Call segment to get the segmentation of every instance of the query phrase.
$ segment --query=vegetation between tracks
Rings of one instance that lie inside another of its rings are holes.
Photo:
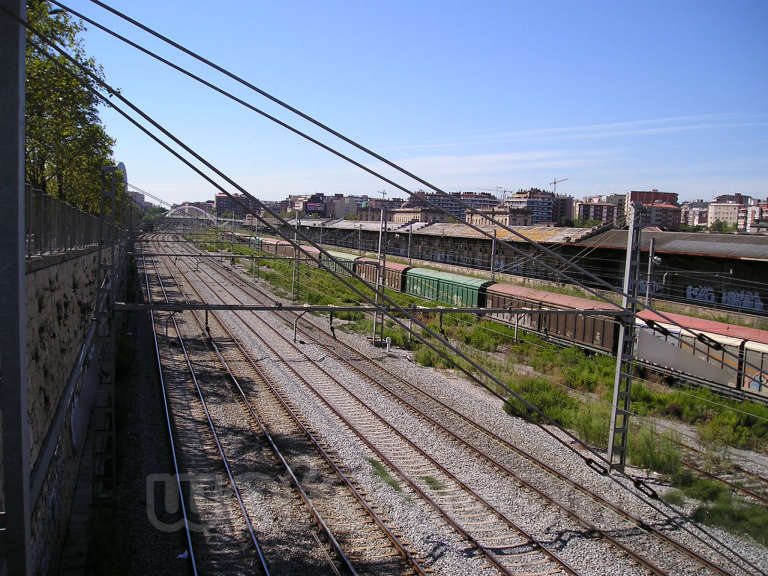
[[[466,314],[444,315],[442,320],[421,311],[420,317],[433,332],[442,334],[522,398],[538,408],[539,414],[512,396],[504,406],[506,412],[537,421],[545,420],[542,414],[563,426],[573,429],[583,441],[600,449],[607,448],[610,398],[612,391],[615,363],[612,358],[589,354],[575,347],[561,348],[522,331],[515,335],[514,328]],[[696,520],[721,526],[732,531],[748,533],[763,544],[768,530],[768,513],[764,508],[747,504],[733,497],[722,483],[695,477],[682,470],[678,439],[670,432],[658,433],[653,426],[635,426],[630,436],[629,457],[632,464],[661,473],[676,487],[666,498],[671,504],[688,497],[703,502],[692,514]],[[665,417],[694,425],[705,442],[765,451],[768,438],[768,408],[753,403],[725,400],[706,390],[668,390],[636,380],[633,384],[631,410],[638,415]],[[299,268],[300,279],[299,299],[312,304],[359,304],[361,299],[328,272],[301,264]],[[395,346],[413,351],[414,361],[425,366],[451,369],[460,366],[473,373],[472,367],[462,359],[447,351],[442,354],[421,343],[389,318],[384,324],[382,333]],[[267,259],[248,265],[250,272],[267,281],[283,295],[290,294],[294,264],[288,261]],[[372,320],[361,313],[337,313],[336,318],[348,320],[343,329],[369,335],[373,328]],[[397,491],[402,489],[381,463],[370,459],[374,472]],[[421,300],[398,292],[386,291],[399,305],[426,304]],[[226,250],[247,257],[254,253],[249,247],[224,244]],[[349,282],[364,293],[371,293],[370,287],[356,279],[348,278]],[[519,374],[520,366],[529,366],[536,374]],[[215,250],[215,243],[203,243],[201,248]],[[431,341],[440,350],[439,342]]]
[[[560,424],[574,427],[583,439],[599,448],[607,445],[607,430],[603,431],[598,423],[606,420],[604,403],[609,403],[613,384],[615,361],[607,356],[589,354],[575,347],[561,348],[534,335],[520,331],[516,338],[513,327],[481,319],[469,314],[445,315],[441,320],[421,312],[420,317],[430,329],[466,349],[478,363],[495,375],[506,385],[537,405],[536,399],[540,399],[542,412]],[[632,411],[638,415],[665,417],[696,426],[702,439],[715,444],[764,451],[768,449],[768,407],[753,403],[722,399],[708,390],[665,389],[635,379],[632,390]],[[301,264],[299,268],[299,298],[312,304],[358,304],[362,299],[328,272]],[[414,361],[422,365],[440,368],[470,367],[452,353],[440,354],[409,335],[407,330],[390,320],[384,323],[383,336],[391,339],[392,345],[414,351]],[[268,260],[248,262],[249,271],[267,281],[284,295],[291,292],[293,263],[283,260]],[[336,313],[336,318],[351,321],[343,327],[349,331],[368,334],[373,330],[372,319],[359,312]],[[247,258],[255,252],[249,247],[231,243],[214,243],[211,239],[199,245],[206,250],[222,249]],[[401,306],[434,304],[401,293],[387,290],[387,295]],[[562,389],[586,393],[589,400],[587,409],[565,398]],[[349,277],[347,281],[364,293],[372,294],[369,285]],[[530,366],[538,375],[519,375],[519,366]]]
[[[402,492],[402,489],[396,479],[392,476],[384,465],[376,459],[368,457],[366,459],[372,466],[374,474],[391,487],[397,492]]]

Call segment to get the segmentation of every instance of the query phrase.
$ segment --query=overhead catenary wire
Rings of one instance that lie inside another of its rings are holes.
[[[251,110],[359,168],[401,191],[424,202],[443,213],[450,214],[445,208],[422,195],[412,191],[400,184],[313,137],[221,88],[145,48],[63,4],[58,0],[49,0],[54,4],[170,67]],[[113,8],[95,0],[91,1],[145,31],[231,78],[360,150],[411,178],[427,186],[443,196],[449,196],[447,193],[364,146],[243,79]],[[494,219],[488,218],[491,222],[527,243],[545,252],[567,266],[571,266],[567,259],[510,227],[504,226]],[[575,266],[577,270],[588,275],[595,282],[621,294],[621,290],[589,272],[582,270]],[[538,263],[575,284],[582,284],[542,260]],[[470,223],[464,224],[490,239],[494,236],[480,227]],[[523,256],[529,255],[524,251],[502,240],[497,241]],[[583,287],[601,300],[610,301],[591,287]],[[472,213],[479,213],[476,209],[457,199],[458,204]]]
[[[54,43],[47,37],[25,23],[38,36],[47,44],[53,47],[79,68],[94,81],[105,88],[109,93],[122,101],[195,158],[261,207],[273,217],[287,226],[287,222],[218,169],[153,120],[110,86],[93,75],[75,59]],[[211,184],[265,224],[270,225],[262,216],[257,214],[195,165],[154,134],[105,96],[94,89],[95,94],[103,101]],[[316,256],[306,250],[289,236],[275,229],[276,233],[325,269],[362,298],[386,313],[405,329],[405,324],[383,305],[379,306],[370,296],[362,292]],[[454,348],[446,341],[413,316],[408,310],[397,305],[387,295],[382,296],[390,304],[390,308],[394,309],[404,317],[411,319],[431,336],[459,355],[478,371],[483,372],[481,367]],[[568,431],[560,427],[538,408],[501,383],[497,381],[500,386],[575,442],[583,445],[579,440]],[[306,241],[339,266],[339,261],[320,246],[300,233],[300,240]],[[543,431],[590,463],[592,460],[580,454],[556,435],[542,426]],[[471,371],[462,367],[460,369],[470,378],[481,383]],[[80,81],[79,77],[54,59],[51,60]],[[432,347],[436,352],[448,360],[448,352]],[[415,334],[416,338],[422,341],[429,346],[433,346],[427,339]],[[364,280],[352,271],[352,276],[359,280]],[[494,390],[490,390],[502,400],[502,396]],[[593,451],[595,456],[602,460],[603,456]],[[587,445],[583,447],[591,451]]]
[[[145,31],[273,101],[294,113],[403,173],[442,194],[446,193],[399,166],[290,105],[216,64],[109,6],[96,0],[91,1]],[[414,193],[385,178],[376,172],[341,154],[324,144],[310,137],[281,121],[176,65],[73,10],[57,0],[50,0],[55,4],[79,17],[137,49],[157,59],[167,65],[260,114],[350,162],[362,169],[384,180],[412,196]],[[571,265],[570,261],[508,227],[500,226],[517,235],[539,248],[555,256],[565,263],[560,269],[554,269],[545,262],[538,262],[556,274],[563,276],[604,301],[615,304],[612,300],[562,273],[563,267]],[[582,267],[576,267],[583,273],[591,277],[616,292],[622,292]],[[682,326],[661,312],[656,312],[672,324],[694,336],[699,335],[692,330]],[[456,201],[472,212],[477,211],[458,200]],[[475,229],[487,236],[491,235],[479,228]],[[530,254],[524,253],[524,261],[531,258]],[[523,252],[517,248],[504,243],[517,252]],[[439,210],[446,212],[443,208],[436,206]],[[418,198],[425,200],[420,194]]]
[[[285,226],[286,221],[254,197],[131,103],[107,84],[94,76],[90,71],[44,35],[35,30],[17,16],[13,16],[28,27],[47,44],[53,47],[94,81],[105,88],[111,96],[115,96],[212,171],[221,177]],[[406,310],[393,303],[386,295],[382,294],[383,298],[406,317],[410,317],[430,335],[462,358],[473,368],[487,377],[520,401],[529,409],[539,414],[575,442],[583,446],[600,459],[605,459],[567,431],[556,425],[536,407],[510,389],[476,363],[457,350],[453,346],[409,314]],[[194,164],[124,111],[107,97],[94,89],[94,93],[104,102],[112,107],[151,138],[261,221],[266,223],[262,215],[256,214]],[[614,477],[608,476],[611,481],[645,501],[647,505],[666,517],[672,518],[659,508],[641,491],[633,491]],[[539,426],[543,431],[564,446],[588,462],[593,460],[582,455],[566,442],[543,426]],[[343,283],[363,298],[373,303],[371,297],[361,292],[319,261],[320,266],[327,269]],[[683,526],[683,529],[729,562],[736,563],[696,534]],[[471,371],[460,366],[459,369],[475,381],[488,388],[491,393],[504,400],[502,396],[479,379]],[[299,244],[277,230],[279,234],[309,257],[316,259],[313,254],[307,253]],[[442,356],[448,358],[447,353],[434,346],[426,339],[414,334],[417,338],[431,347]],[[338,262],[321,247],[302,235],[302,239],[307,241],[334,262]],[[79,81],[83,80],[50,55],[47,56],[55,63],[62,67]],[[700,526],[693,524],[703,533],[722,546],[724,544]],[[732,550],[732,554],[759,571],[755,566]],[[405,329],[406,325],[395,316],[390,317]],[[622,477],[632,480],[622,473]]]
[[[153,36],[232,79],[347,143],[444,196],[449,196],[446,192],[393,162],[244,79],[114,8],[98,0],[90,1]],[[410,190],[342,153],[222,89],[215,86],[181,67],[176,65],[73,10],[57,0],[49,0],[54,4],[89,22],[110,34],[171,67],[302,137],[411,196],[425,202],[441,212],[450,214],[445,208],[427,198]],[[484,215],[488,219],[501,228],[556,259],[565,267],[571,267],[585,275],[598,285],[602,285],[610,291],[626,297],[631,302],[656,313],[668,322],[697,337],[694,331],[681,325],[664,313],[644,304],[642,300],[635,299],[631,294],[624,294],[622,290],[543,245],[534,241],[523,234]],[[610,298],[541,260],[539,265],[579,286],[587,292],[608,303],[615,304]],[[530,254],[500,239],[498,242],[529,259]],[[478,210],[457,199],[452,199],[472,214],[479,214]],[[467,221],[466,225],[490,239],[492,235]],[[248,192],[243,194],[255,200]]]
[[[97,0],[90,0],[96,4],[183,52],[231,78],[348,143],[445,196],[445,192],[380,155],[338,132],[231,72],[179,44],[115,9]],[[426,202],[442,212],[448,213],[446,209],[424,197],[413,192],[314,138],[186,70],[73,10],[57,0],[50,0],[55,4],[101,29],[124,42],[237,102],[246,107],[360,168],[408,194]],[[491,218],[492,222],[528,243],[554,257],[567,267],[573,267],[597,283],[606,287],[611,291],[623,295],[622,290],[612,285],[579,265],[573,264],[566,258],[509,227],[502,225]],[[544,261],[539,261],[539,265],[579,286],[599,299],[614,304],[611,299]],[[682,326],[664,313],[633,298],[630,293],[628,300],[655,312],[670,323],[691,334],[697,336],[693,330]],[[503,240],[500,243],[530,259],[529,254]],[[477,226],[467,223],[465,224],[491,239],[491,234]],[[476,209],[467,205],[460,200],[456,200],[459,204],[472,213],[477,213]],[[243,190],[244,194],[254,200],[252,196]]]

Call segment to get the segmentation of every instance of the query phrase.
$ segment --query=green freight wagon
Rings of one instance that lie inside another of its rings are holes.
[[[339,264],[328,258],[325,254],[321,254],[321,262],[326,268],[331,270],[340,274],[350,274],[354,268],[354,262],[359,256],[349,253],[344,252],[327,250],[328,254],[337,260]]]
[[[451,305],[463,307],[483,307],[485,303],[486,288],[494,283],[489,280],[422,268],[411,268],[406,273],[406,293],[430,300],[436,300]]]

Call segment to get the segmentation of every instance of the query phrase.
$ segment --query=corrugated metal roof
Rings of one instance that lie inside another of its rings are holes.
[[[282,239],[281,239],[270,237],[262,237],[261,240],[262,244],[273,244],[288,245],[291,243]]]
[[[745,327],[709,320],[676,314],[664,312],[664,315],[675,321],[678,325],[694,330],[712,333],[734,338],[748,340],[768,344],[768,331],[753,328]],[[654,312],[647,310],[643,310],[637,314],[638,318],[652,320],[664,324],[669,324],[669,322]]]
[[[433,236],[451,236],[463,238],[488,238],[476,230],[462,223],[435,223],[415,222],[411,224],[403,224],[387,221],[386,229],[391,232],[406,233],[410,231],[414,234]],[[575,242],[591,234],[593,230],[586,228],[573,228],[542,226],[520,226],[512,228],[534,241],[548,243],[562,243]],[[360,221],[340,219],[302,219],[299,224],[304,227],[335,229],[344,230],[361,230],[369,232],[378,232],[380,228],[380,221]],[[504,229],[497,228],[497,238],[507,241],[524,242],[524,240]],[[480,228],[492,237],[494,226],[481,226]],[[291,226],[295,226],[295,218],[287,221]]]
[[[649,250],[650,238],[655,238],[655,252],[660,253],[670,253],[741,259],[745,258],[760,259],[768,259],[768,236],[679,232],[654,232],[646,231],[641,234],[642,250]],[[574,244],[581,246],[608,248],[626,250],[627,230],[611,230]]]
[[[476,277],[462,275],[423,268],[411,268],[407,274],[417,277],[430,278],[434,278],[453,283],[479,288],[485,285],[493,284],[490,280]]]
[[[320,253],[319,249],[315,248],[314,246],[302,244],[301,246],[303,250],[307,252],[308,253],[316,255]]]
[[[554,227],[539,226],[519,226],[512,229],[533,241],[547,243],[565,243],[574,242],[592,233],[592,229],[584,228]],[[488,238],[476,230],[462,223],[433,223],[413,234],[436,236],[449,236],[463,238]],[[525,242],[525,240],[502,228],[496,228],[497,239],[514,242]],[[481,226],[480,229],[492,236],[494,231],[494,226]]]
[[[380,220],[370,221],[362,221],[339,219],[330,219],[324,220],[316,219],[306,220],[302,219],[300,222],[300,227],[346,230],[356,230],[360,229],[369,232],[378,232],[380,228]],[[386,221],[386,229],[389,231],[395,231],[401,228],[402,224],[390,221]],[[296,223],[295,219],[287,221],[290,226],[294,227]]]

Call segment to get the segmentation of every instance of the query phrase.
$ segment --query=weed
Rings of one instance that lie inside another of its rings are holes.
[[[655,428],[639,428],[635,433],[629,434],[629,457],[634,465],[653,470],[662,474],[673,475],[679,471],[681,458],[673,433],[667,432],[658,435]]]
[[[374,473],[382,480],[393,488],[397,492],[402,492],[402,489],[396,479],[392,476],[384,465],[376,459],[370,458],[366,458],[373,468]]]
[[[522,378],[512,382],[511,387],[519,395],[529,403],[536,407],[539,411],[552,420],[563,426],[570,426],[573,420],[573,416],[577,406],[577,402],[560,389],[552,386],[545,378],[536,377],[532,378]],[[525,417],[535,422],[545,421],[541,414],[528,408],[524,403],[513,397],[509,397],[503,408],[509,414]]]
[[[422,478],[432,491],[437,491],[445,489],[445,485],[436,478],[429,476],[427,476]]]
[[[691,498],[704,502],[714,502],[729,496],[729,490],[727,486],[715,480],[698,477],[688,470],[680,470],[672,476],[673,482],[684,494]]]
[[[712,504],[704,504],[695,510],[691,518],[698,522],[720,526],[735,534],[748,534],[758,542],[764,545],[768,543],[768,510],[762,507],[745,503],[729,498],[720,498]]]
[[[662,500],[669,504],[676,506],[680,506],[684,504],[685,497],[684,493],[677,489],[671,488],[664,492],[662,496]]]
[[[606,449],[608,444],[610,416],[610,408],[604,404],[592,403],[587,403],[578,409],[574,416],[573,425],[580,439],[586,443],[599,449]]]

